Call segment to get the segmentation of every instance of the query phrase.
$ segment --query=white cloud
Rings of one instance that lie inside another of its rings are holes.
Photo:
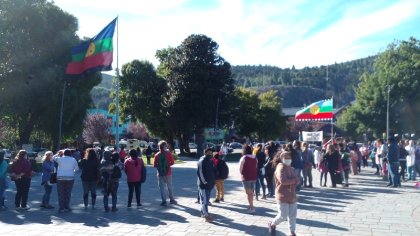
[[[243,0],[213,1],[210,8],[192,6],[190,1],[184,0],[171,0],[137,1],[121,0],[117,1],[105,0],[55,0],[57,5],[79,18],[79,35],[91,37],[97,33],[116,16],[119,15],[119,65],[135,59],[146,59],[157,65],[157,61],[154,56],[157,50],[171,46],[178,46],[189,34],[204,34],[210,37],[219,44],[219,53],[233,65],[252,64],[265,64],[283,67],[290,67],[294,65],[299,68],[305,66],[313,66],[355,59],[375,53],[387,45],[378,45],[373,42],[364,42],[365,38],[397,27],[400,23],[408,20],[414,16],[419,17],[420,7],[420,1],[399,1],[385,8],[375,9],[380,3],[370,1],[361,5],[357,3],[347,9],[342,17],[331,23],[325,28],[308,36],[304,36],[321,19],[331,10],[331,6],[324,6],[320,3],[309,12],[303,12],[306,1],[260,1],[256,2]],[[419,35],[420,32],[413,32],[414,36]],[[393,37],[398,39],[398,34]]]

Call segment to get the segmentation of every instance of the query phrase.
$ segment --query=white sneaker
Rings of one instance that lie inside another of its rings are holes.
[[[246,211],[248,212],[246,213],[253,214],[256,212],[255,208],[250,208]]]

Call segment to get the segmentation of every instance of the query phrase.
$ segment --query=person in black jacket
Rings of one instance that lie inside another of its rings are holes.
[[[99,177],[99,161],[95,149],[91,148],[86,150],[85,157],[79,161],[79,166],[82,171],[81,176],[83,187],[83,194],[84,206],[86,210],[88,206],[88,199],[89,191],[91,194],[91,205],[93,210],[95,208],[96,198],[96,187]]]
[[[324,156],[324,159],[326,159],[328,170],[330,174],[332,185],[331,187],[335,188],[337,183],[339,182],[339,179],[337,178],[341,178],[341,174],[340,176],[338,172],[338,167],[339,161],[341,158],[339,154],[335,149],[335,148],[333,144],[328,144],[327,149],[327,151]]]
[[[261,143],[257,144],[256,152],[256,156],[258,163],[258,175],[255,187],[255,196],[257,201],[260,194],[260,185],[264,193],[263,194],[262,199],[266,199],[266,187],[264,182],[265,172],[264,164],[266,159],[266,155],[264,153],[262,149],[262,144]]]
[[[399,165],[400,151],[395,138],[391,136],[388,140],[389,145],[387,155],[387,159],[390,167],[388,172],[388,176],[389,182],[388,186],[397,187],[401,186],[400,181],[400,177],[398,171]]]
[[[214,218],[210,216],[208,210],[208,204],[211,192],[215,184],[216,178],[216,172],[215,168],[211,159],[213,150],[212,148],[207,148],[204,153],[206,154],[201,157],[197,164],[197,182],[199,190],[200,201],[201,205],[201,214],[204,219],[205,217],[205,222],[212,222]]]

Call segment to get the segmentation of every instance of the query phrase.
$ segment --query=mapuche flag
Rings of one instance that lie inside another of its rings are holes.
[[[329,120],[333,119],[333,101],[334,100],[331,99],[327,100],[323,100],[313,103],[307,107],[304,108],[298,111],[295,116],[295,120],[298,121],[322,120]]]
[[[81,78],[91,74],[98,71],[107,71],[112,70],[113,52],[113,38],[117,17],[112,22],[107,25],[101,32],[91,39],[76,46],[72,47],[72,61],[67,65],[66,72],[67,77],[72,78]]]

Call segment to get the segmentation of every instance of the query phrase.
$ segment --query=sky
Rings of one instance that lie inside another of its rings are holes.
[[[318,66],[343,62],[375,55],[385,50],[389,44],[397,40],[407,40],[411,36],[420,39],[420,0],[414,0],[262,0],[61,0],[54,0],[55,4],[78,19],[79,27],[77,34],[81,37],[93,37],[118,15],[118,67],[135,59],[151,61],[156,67],[159,63],[155,56],[156,50],[179,46],[190,34],[203,34],[212,39],[219,45],[218,54],[232,65],[267,65],[288,68],[294,66],[298,68]],[[114,54],[113,68],[117,67],[116,52]],[[114,35],[114,52],[117,44],[116,35]]]

